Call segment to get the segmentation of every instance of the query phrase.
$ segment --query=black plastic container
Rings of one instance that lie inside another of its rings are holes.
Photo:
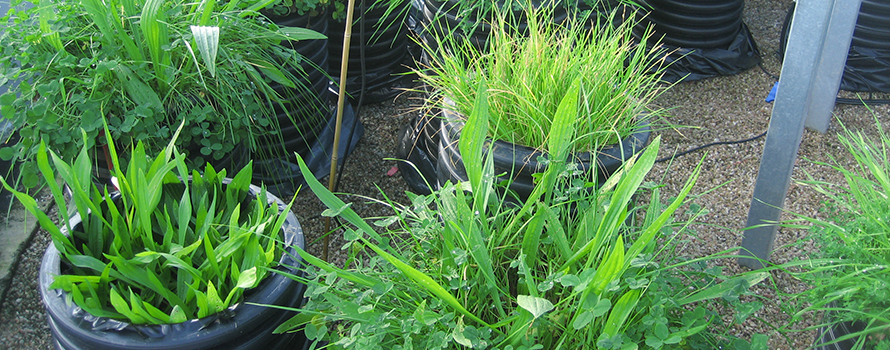
[[[632,17],[636,22],[633,34],[640,39],[649,27],[652,31],[649,44],[658,39],[664,45],[665,63],[669,63],[661,80],[668,82],[700,80],[708,77],[734,75],[755,66],[761,62],[761,55],[752,35],[743,20],[744,0],[640,0],[641,8],[637,9]]]
[[[267,350],[300,348],[305,340],[300,338],[298,334],[271,334],[275,327],[294,315],[294,312],[251,304],[277,305],[287,307],[297,307],[301,303],[305,285],[280,274],[272,272],[256,287],[245,291],[242,302],[214,315],[177,324],[161,325],[134,325],[111,319],[91,315],[66,300],[66,292],[48,289],[54,276],[61,273],[61,257],[54,245],[49,245],[41,263],[39,285],[42,301],[46,309],[55,346],[59,349],[71,350],[80,349],[128,349],[188,350],[211,349],[260,349]],[[295,216],[289,212],[280,234],[287,253],[282,256],[280,269],[292,274],[301,274],[297,268],[302,265],[293,246],[305,247],[303,231]],[[282,210],[285,206],[284,202],[269,194],[270,204],[274,203]],[[255,197],[260,191],[259,187],[251,186],[249,195]],[[78,214],[72,218],[72,226],[77,226],[81,220]]]
[[[352,26],[346,84],[347,97],[354,103],[358,102],[360,95],[364,94],[362,104],[376,103],[395,97],[403,87],[408,87],[412,79],[408,73],[411,72],[410,66],[413,61],[409,52],[410,32],[405,20],[407,16],[409,3],[404,2],[387,14],[387,4],[375,4],[371,1],[357,1],[355,9],[355,18]],[[328,51],[330,61],[328,72],[335,80],[339,79],[342,59],[343,41],[345,34],[345,23],[332,21],[329,28]]]
[[[853,34],[839,89],[854,92],[873,92],[890,93],[890,4],[880,0],[863,0],[861,6]],[[787,45],[788,38],[795,8],[793,3],[787,13],[780,38],[780,53],[784,58],[784,49]]]
[[[420,194],[429,194],[438,187],[437,176],[437,166],[439,155],[439,134],[440,122],[439,117],[431,114],[421,114],[407,124],[400,130],[397,143],[396,158],[401,160],[397,165],[400,173],[411,190]]]
[[[539,150],[498,140],[493,143],[490,151],[493,158],[495,174],[508,174],[501,177],[500,181],[511,181],[508,188],[516,194],[519,200],[526,200],[534,189],[534,174],[542,172],[547,168],[537,160],[546,155]],[[594,152],[583,152],[573,153],[570,161],[579,165],[579,170],[588,175],[589,180],[601,184],[620,168],[624,161],[641,151],[648,141],[652,128],[645,122],[634,133],[624,139],[618,144]],[[441,186],[446,181],[466,181],[467,177],[458,145],[461,130],[464,124],[464,118],[454,112],[443,110],[439,135],[439,155],[437,165],[437,183]]]

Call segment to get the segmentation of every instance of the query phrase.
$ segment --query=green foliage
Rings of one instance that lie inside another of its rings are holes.
[[[211,315],[239,302],[244,290],[257,286],[277,263],[282,253],[278,236],[290,205],[280,213],[277,205],[269,203],[265,188],[255,197],[248,197],[253,165],[248,165],[226,184],[226,170],[218,172],[208,165],[204,174],[187,171],[184,154],[177,152],[172,142],[154,158],[149,157],[141,141],[131,152],[130,161],[124,172],[118,163],[116,149],[110,145],[119,192],[97,187],[91,178],[92,170],[85,145],[74,162],[67,162],[41,142],[37,162],[45,178],[55,179],[57,174],[71,191],[73,206],[81,223],[72,227],[71,218],[61,216],[69,212],[62,189],[53,181],[48,182],[60,214],[58,225],[39,209],[32,197],[14,190],[3,178],[3,185],[16,196],[50,234],[54,245],[60,252],[63,264],[61,275],[56,276],[51,286],[68,292],[74,302],[92,315],[120,319],[135,324],[170,324]]]
[[[248,1],[242,1],[238,3],[240,7],[246,7],[250,4],[257,8],[262,10],[261,12],[270,17],[284,17],[298,15],[318,15],[328,11],[327,16],[335,21],[330,24],[335,25],[342,26],[347,12],[347,0],[250,0]],[[408,3],[402,0],[368,0],[365,3],[366,9],[373,7],[379,8],[384,7],[388,9],[387,14],[398,7],[405,7]],[[356,20],[362,15],[360,9],[364,0],[355,0],[355,7],[354,20]],[[394,23],[367,23],[369,31],[373,25],[375,29],[380,28],[387,28]],[[404,17],[399,17],[399,23]]]
[[[818,248],[808,259],[788,263],[784,267],[801,267],[805,272],[795,274],[812,287],[800,296],[812,305],[794,311],[796,322],[810,317],[812,311],[832,311],[836,317],[825,319],[826,324],[843,321],[859,321],[866,326],[864,330],[850,335],[856,338],[856,349],[872,349],[890,334],[890,234],[890,225],[887,221],[890,205],[890,141],[880,122],[875,123],[881,139],[876,140],[844,128],[844,133],[838,135],[839,140],[855,162],[853,166],[846,167],[834,160],[830,163],[817,163],[831,168],[843,175],[846,182],[846,187],[812,180],[804,182],[830,199],[826,204],[828,220],[800,217],[813,225],[807,240],[816,243]]]
[[[28,1],[14,0],[8,13],[0,20],[11,22],[0,39],[0,83],[19,81],[17,88],[0,97],[0,111],[18,130],[21,140],[0,153],[3,157],[25,162],[21,177],[30,187],[38,177],[34,159],[41,141],[66,161],[72,161],[84,145],[91,150],[102,141],[102,121],[107,120],[112,140],[127,151],[141,140],[150,153],[163,149],[181,120],[186,122],[178,143],[197,164],[222,157],[240,143],[253,150],[260,136],[279,134],[273,107],[277,105],[290,110],[288,96],[280,96],[271,89],[273,82],[294,87],[304,73],[299,65],[300,55],[278,44],[284,41],[319,38],[318,33],[297,29],[283,30],[248,17],[252,10],[236,11],[232,3],[221,5],[212,0],[196,2],[151,0],[147,2],[131,0],[31,1],[33,8],[22,10]],[[41,25],[30,25],[36,19]]]
[[[394,227],[381,234],[316,180],[307,179],[309,186],[329,209],[325,215],[336,215],[347,222],[344,235],[350,255],[345,268],[335,267],[300,251],[312,268],[306,278],[308,302],[295,317],[278,327],[277,332],[303,329],[311,340],[329,340],[333,347],[368,349],[627,349],[639,347],[715,349],[720,340],[705,331],[718,317],[699,304],[723,298],[736,299],[747,287],[766,278],[766,273],[751,273],[728,279],[715,272],[695,269],[709,258],[686,260],[677,257],[674,229],[689,223],[673,223],[674,214],[684,203],[699,172],[698,167],[677,197],[662,205],[657,186],[648,186],[653,200],[641,209],[631,205],[654,161],[659,146],[659,139],[601,187],[584,183],[584,190],[570,192],[571,174],[566,163],[551,161],[529,200],[518,204],[507,203],[497,194],[492,162],[486,157],[465,157],[469,183],[447,184],[428,197],[409,194],[411,205],[398,207],[395,215],[378,221],[379,226]],[[575,107],[583,86],[576,79],[558,109],[557,125],[549,135],[555,155],[567,153],[577,120]],[[459,147],[468,154],[483,154],[489,121],[485,86],[480,84],[476,107],[463,131]],[[639,227],[627,226],[628,216],[643,217]]]
[[[487,83],[492,126],[490,132],[492,138],[540,149],[547,151],[547,138],[560,102],[574,80],[579,78],[583,81],[579,106],[580,110],[573,147],[574,151],[590,151],[609,144],[613,144],[635,131],[640,121],[663,116],[664,110],[650,108],[652,102],[664,89],[658,85],[661,68],[657,68],[655,51],[647,46],[648,34],[639,39],[633,39],[633,20],[619,21],[615,11],[605,20],[600,19],[589,29],[572,20],[554,24],[552,8],[537,9],[524,12],[527,28],[513,24],[508,14],[496,13],[486,48],[478,48],[470,41],[448,33],[434,33],[434,44],[423,44],[431,57],[430,69],[418,71],[419,76],[437,92],[432,104],[469,116],[478,95],[476,88],[481,80]]]
[[[252,7],[268,16],[275,17],[284,17],[298,15],[310,15],[314,16],[324,12],[329,8],[330,0],[252,0],[248,1],[235,1],[239,7],[247,8]]]
[[[441,8],[438,17],[444,17],[444,12],[447,12],[460,21],[458,28],[447,28],[451,31],[459,28],[465,33],[484,33],[487,25],[498,21],[498,15],[507,14],[509,21],[522,17],[522,12],[530,6],[541,9],[549,9],[546,11],[567,12],[585,18],[589,16],[597,16],[608,13],[624,4],[634,5],[634,1],[626,0],[555,0],[539,1],[517,0],[501,0],[497,1],[481,0],[432,0],[434,4]],[[441,19],[434,17],[434,21]],[[433,16],[437,15],[434,11]]]

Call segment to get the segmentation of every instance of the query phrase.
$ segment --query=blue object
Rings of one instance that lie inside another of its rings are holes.
[[[765,100],[766,103],[772,102],[776,99],[775,98],[779,84],[779,82],[776,82],[773,86]]]

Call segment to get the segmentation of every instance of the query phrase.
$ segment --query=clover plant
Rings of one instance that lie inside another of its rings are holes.
[[[170,324],[203,317],[222,311],[240,301],[243,292],[258,285],[281,258],[282,248],[278,236],[290,205],[281,212],[276,204],[269,204],[265,188],[254,197],[248,195],[252,172],[250,163],[227,183],[225,170],[217,172],[209,165],[203,174],[188,170],[184,154],[178,152],[172,142],[152,159],[148,154],[140,141],[131,152],[130,161],[125,170],[119,164],[113,143],[109,143],[114,162],[114,174],[119,191],[113,192],[92,182],[91,166],[85,145],[74,162],[67,162],[41,142],[37,159],[38,166],[45,177],[55,179],[57,174],[72,194],[72,204],[80,223],[73,225],[63,190],[53,181],[48,182],[59,213],[58,224],[39,208],[33,198],[15,190],[3,178],[3,183],[38,220],[42,228],[49,232],[53,244],[61,254],[62,274],[55,277],[50,288],[64,290],[79,307],[95,316],[123,320],[132,324]]]

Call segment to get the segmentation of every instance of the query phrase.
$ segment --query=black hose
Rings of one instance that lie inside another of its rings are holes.
[[[890,99],[864,99],[842,98],[837,98],[835,102],[840,104],[855,105],[860,105],[858,104],[867,105],[885,105],[890,104]]]
[[[722,145],[739,144],[748,142],[753,141],[765,136],[768,131],[764,131],[764,132],[760,134],[747,139],[732,141],[723,141],[715,142],[693,148],[670,156],[665,157],[655,160],[656,163],[667,161],[687,154],[701,150],[705,148],[718,145]]]

